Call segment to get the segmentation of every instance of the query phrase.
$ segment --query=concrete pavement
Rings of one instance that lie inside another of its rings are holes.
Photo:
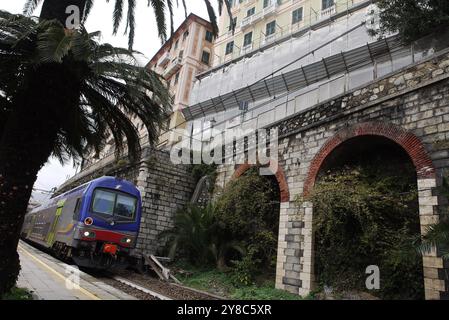
[[[20,241],[18,248],[22,269],[17,283],[17,287],[27,289],[33,293],[35,299],[44,300],[135,300],[137,299],[111,286],[106,284],[87,274],[81,271],[75,266],[68,265],[46,254],[22,241]]]

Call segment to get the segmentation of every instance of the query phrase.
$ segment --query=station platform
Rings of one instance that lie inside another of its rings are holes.
[[[16,286],[30,291],[36,300],[135,300],[137,299],[81,271],[75,266],[64,263],[22,241],[19,242],[18,249],[21,265],[21,270],[18,281]]]

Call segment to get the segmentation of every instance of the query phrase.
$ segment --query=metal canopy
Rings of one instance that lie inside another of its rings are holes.
[[[324,58],[320,61],[308,65],[302,66],[294,70],[281,74],[275,75],[235,91],[224,94],[183,109],[182,111],[186,120],[191,120],[220,112],[237,107],[239,102],[246,101],[257,101],[289,91],[296,91],[339,74],[352,71],[374,63],[374,60],[386,55],[389,55],[402,46],[395,36],[370,43],[361,47]]]

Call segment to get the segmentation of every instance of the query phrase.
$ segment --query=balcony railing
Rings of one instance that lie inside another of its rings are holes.
[[[330,16],[336,13],[336,6],[335,4],[327,8],[322,10],[320,14],[321,19],[322,18],[325,18]]]
[[[269,5],[263,9],[263,15],[264,17],[270,15],[274,14],[278,6],[278,4],[276,0]]]
[[[175,57],[167,67],[163,74],[163,77],[166,79],[170,78],[170,77],[180,69],[182,65],[182,59],[178,57]]]
[[[277,35],[276,33],[272,33],[274,34],[267,35],[263,38],[262,45],[268,44],[276,40]]]
[[[253,47],[253,46],[252,42],[251,44],[249,44],[245,46],[244,45],[241,49],[241,54],[245,54],[251,51],[252,51]]]
[[[243,29],[250,26],[252,24],[256,22],[262,18],[262,12],[257,12],[259,13],[256,13],[243,19],[241,23],[241,28]]]
[[[159,61],[158,65],[161,66],[165,66],[170,60],[170,54],[167,50],[167,52],[165,52],[159,60]]]

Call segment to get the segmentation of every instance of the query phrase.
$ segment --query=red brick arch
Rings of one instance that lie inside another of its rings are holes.
[[[382,136],[395,142],[405,150],[414,164],[417,174],[418,179],[431,178],[435,178],[435,169],[429,156],[419,138],[412,133],[398,126],[392,124],[376,122],[367,122],[348,127],[339,131],[331,138],[327,141],[314,158],[310,166],[308,175],[304,185],[304,194],[307,195],[313,187],[320,169],[326,158],[331,154],[333,150],[346,141],[355,137],[371,135],[374,136]]]
[[[276,179],[279,185],[280,193],[280,202],[288,202],[290,199],[289,189],[285,175],[282,169],[278,164],[277,162],[273,163],[274,160],[271,160],[270,164],[276,165],[277,169],[278,168],[276,173],[275,174]],[[255,166],[255,165],[248,164],[246,163],[247,164],[242,164],[238,166],[238,167],[235,171],[231,179],[231,180],[236,179],[245,173],[246,171]]]

